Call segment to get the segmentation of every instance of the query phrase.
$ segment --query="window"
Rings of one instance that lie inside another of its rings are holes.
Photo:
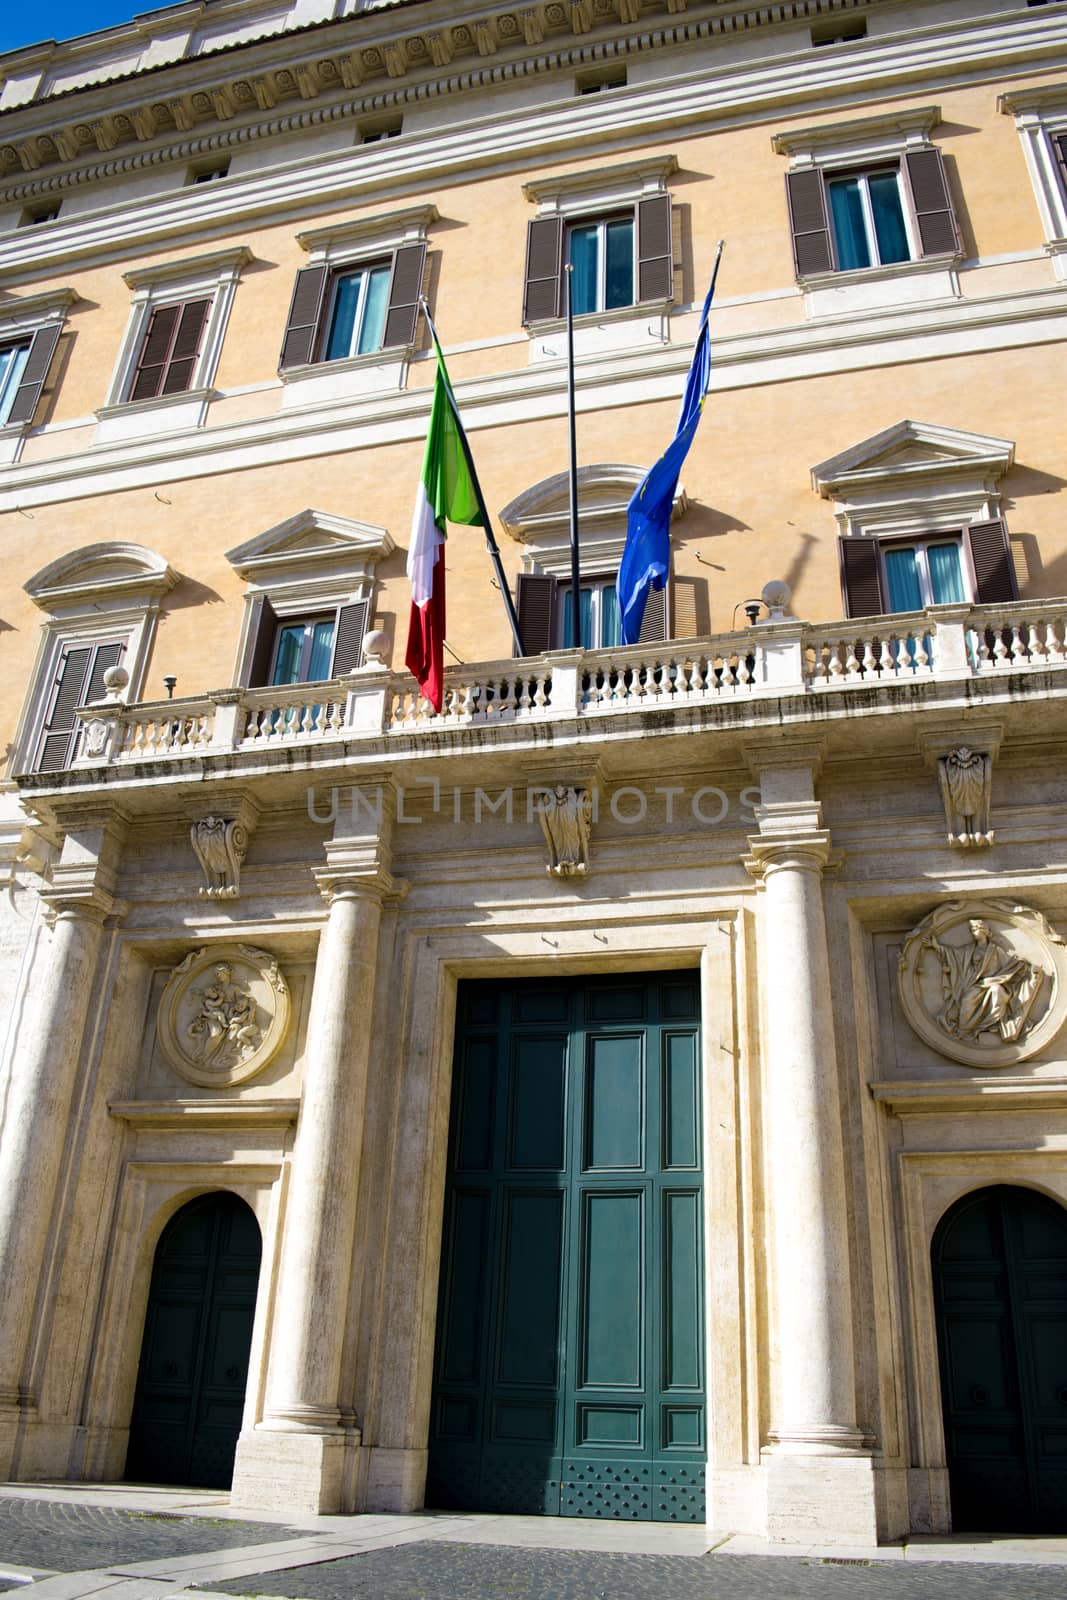
[[[573,613],[571,601],[572,585],[546,573],[523,573],[518,578],[517,591],[519,627],[526,655],[535,655],[550,649],[569,649],[573,647]],[[588,650],[615,648],[620,644],[621,632],[615,573],[583,580],[580,585],[581,649]],[[660,591],[649,590],[639,641],[645,643],[667,638],[667,588]]]
[[[846,22],[833,19],[824,23],[813,25],[811,29],[811,41],[813,46],[818,47],[839,43],[852,42],[866,38],[867,26],[865,18]]]
[[[626,86],[627,80],[625,67],[615,67],[581,75],[576,81],[578,95],[588,95]]]
[[[157,307],[150,313],[126,398],[135,401],[184,392],[190,388],[199,355],[211,302],[206,298]]]
[[[21,213],[19,220],[19,226],[33,226],[54,220],[58,217],[61,207],[61,201],[55,200],[26,206]]]
[[[882,559],[889,610],[895,612],[918,610],[930,605],[963,602],[968,599],[963,578],[961,545],[959,539],[939,539],[882,547]]]
[[[29,358],[32,340],[26,339],[0,346],[0,426],[7,424]]]
[[[228,157],[208,164],[198,164],[190,168],[187,175],[186,182],[191,185],[212,183],[229,175],[230,163]]]
[[[128,697],[135,700],[141,693],[161,599],[179,580],[162,556],[137,545],[115,542],[76,549],[38,572],[24,587],[34,602],[48,614],[23,713],[12,746],[11,771],[61,771],[77,758],[81,726],[74,714],[77,707],[104,697],[106,670],[120,664],[129,672]]]
[[[931,263],[936,267],[951,266],[959,251],[958,233],[942,153],[929,142],[929,132],[941,120],[938,106],[774,136],[774,149],[791,156],[794,164],[785,177],[796,273],[802,283],[824,275]]]
[[[620,617],[615,576],[582,582],[579,587],[581,648],[591,650],[615,647],[620,643]],[[574,641],[572,594],[572,585],[560,583],[557,590],[556,636],[562,648],[572,648]]]
[[[280,359],[282,377],[311,365],[374,355],[385,350],[403,355],[414,347],[427,253],[426,226],[437,217],[436,208],[423,206],[338,227],[299,235],[299,244],[310,253],[312,264],[297,272]]]
[[[235,676],[236,683],[252,688],[324,681],[361,666],[363,637],[370,621],[376,563],[396,548],[386,530],[309,509],[258,535],[226,554],[228,560],[249,585]]]
[[[665,178],[677,168],[673,156],[615,168],[532,182],[524,186],[527,197],[538,202],[539,215],[528,223],[523,319],[525,326],[562,318],[565,314],[565,263],[573,264],[572,287],[574,315],[600,315],[648,305],[667,306],[673,297],[672,209]]]
[[[359,142],[363,144],[372,144],[392,139],[398,137],[402,131],[402,122],[400,117],[386,122],[361,124],[359,130]]]
[[[123,277],[134,293],[128,322],[106,405],[96,412],[99,423],[95,443],[112,443],[179,426],[197,427],[204,422],[225,330],[241,270],[253,257],[247,247],[236,247],[205,255],[129,271]]]
[[[1003,112],[1012,114],[1022,141],[1024,154],[1045,233],[1045,250],[1052,260],[1056,276],[1061,281],[1067,281],[1067,86],[1060,83],[1027,87],[999,97],[998,108]]]
[[[953,534],[941,533],[918,539],[841,538],[842,582],[847,615],[851,617],[920,611],[931,605],[1011,602],[1019,597],[1006,525],[1001,518],[973,524]]]

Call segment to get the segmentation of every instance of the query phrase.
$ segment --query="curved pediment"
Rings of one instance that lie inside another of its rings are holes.
[[[535,541],[539,535],[555,535],[570,523],[570,480],[567,471],[542,480],[521,493],[500,511],[500,521],[506,532],[521,542]],[[645,476],[647,468],[620,463],[602,463],[578,468],[578,511],[583,529],[624,521],[629,501]],[[674,516],[680,515],[688,505],[684,490],[679,489],[675,497]]]
[[[146,600],[163,594],[178,581],[178,576],[161,555],[145,547],[125,542],[107,542],[80,548],[61,556],[30,578],[24,586],[25,592],[43,609],[52,611],[96,604],[103,598]]]

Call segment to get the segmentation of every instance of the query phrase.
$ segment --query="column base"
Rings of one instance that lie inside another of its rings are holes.
[[[766,1475],[767,1512],[766,1537],[772,1541],[807,1544],[816,1541],[822,1544],[859,1547],[875,1546],[879,1543],[880,1527],[876,1474],[871,1454],[820,1451],[802,1455],[797,1448],[773,1447],[763,1452],[763,1464]]]
[[[357,1429],[323,1432],[270,1430],[261,1428],[241,1435],[238,1442],[230,1504],[237,1509],[313,1514],[347,1513],[354,1509],[355,1487],[361,1450],[361,1432]]]

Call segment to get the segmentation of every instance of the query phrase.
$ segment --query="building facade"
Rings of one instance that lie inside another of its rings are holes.
[[[0,1475],[230,1484],[236,1506],[330,1511],[443,1506],[699,1522],[723,1532],[871,1544],[921,1531],[1061,1528],[1067,1507],[1067,861],[1067,547],[1062,382],[1067,334],[1067,6],[1014,0],[574,0],[516,8],[426,0],[191,0],[95,35],[0,57],[0,512],[4,544],[4,1048],[0,1176]],[[435,715],[405,671],[406,549],[433,388],[423,295],[436,321],[520,613],[518,656],[479,529],[449,534],[446,701]],[[671,582],[649,605],[641,644],[620,648],[615,580],[631,494],[670,439],[718,239],[712,392],[673,507]],[[571,627],[564,289],[574,292],[582,638]]]

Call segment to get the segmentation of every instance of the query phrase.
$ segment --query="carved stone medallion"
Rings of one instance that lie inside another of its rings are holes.
[[[168,1060],[180,1075],[197,1086],[222,1087],[243,1083],[262,1070],[276,1054],[287,1035],[290,1017],[289,990],[273,956],[243,944],[208,947],[190,953],[172,972],[161,997],[157,1020],[158,1038]]]
[[[905,939],[899,959],[898,978],[901,1002],[909,1023],[924,1041],[946,1057],[971,1066],[993,1068],[1013,1065],[1036,1054],[1055,1037],[1067,1017],[1067,947],[1040,913],[1009,901],[949,902],[929,914]]]

